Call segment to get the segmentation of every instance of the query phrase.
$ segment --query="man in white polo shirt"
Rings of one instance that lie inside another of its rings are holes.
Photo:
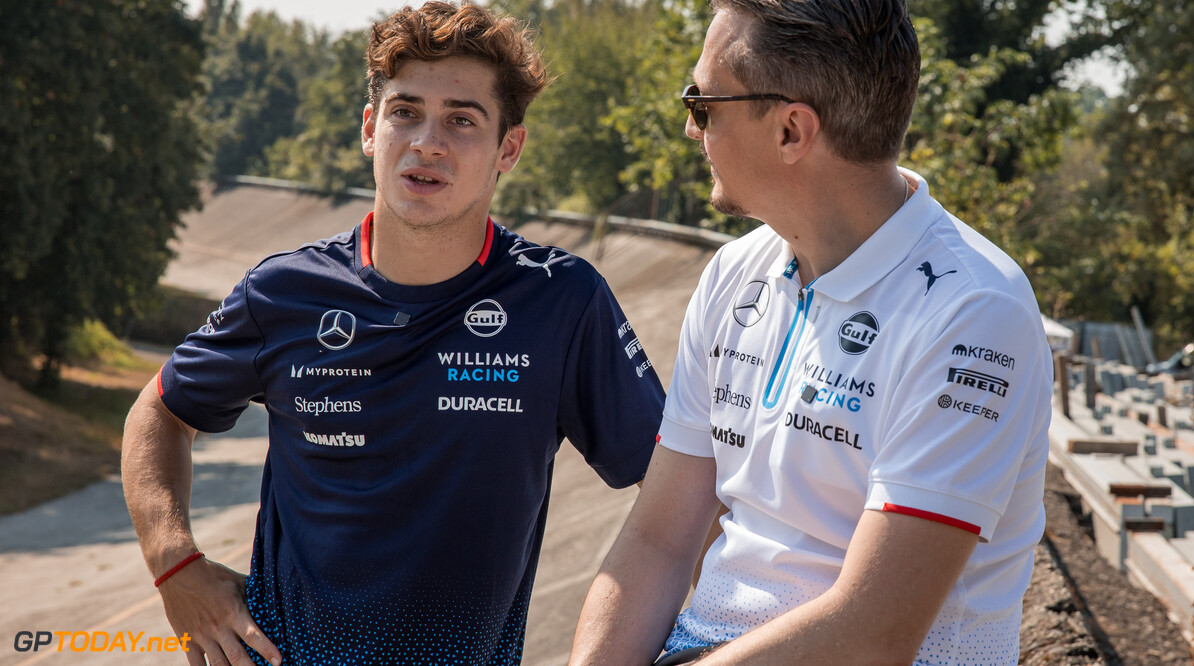
[[[902,0],[714,0],[715,15],[684,102],[691,112],[686,133],[701,144],[712,166],[714,206],[767,224],[721,249],[707,268],[688,307],[657,449],[638,501],[588,595],[573,647],[572,664],[649,664],[664,650],[666,663],[737,664],[1016,664],[1021,607],[1045,519],[1042,500],[1051,392],[1050,356],[1032,289],[1013,259],[940,207],[923,178],[896,165],[918,86],[920,50]],[[722,505],[722,535],[707,552],[690,607],[677,617],[710,520]]]

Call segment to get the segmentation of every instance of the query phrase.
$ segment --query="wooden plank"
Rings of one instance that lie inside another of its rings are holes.
[[[1165,485],[1144,483],[1110,483],[1108,487],[1108,492],[1117,497],[1130,497],[1134,496],[1155,497],[1171,497],[1173,488],[1169,485]]]
[[[1137,455],[1139,445],[1137,441],[1128,439],[1101,437],[1079,437],[1069,439],[1066,444],[1066,450],[1070,453],[1084,454],[1097,453],[1110,453],[1131,456]]]

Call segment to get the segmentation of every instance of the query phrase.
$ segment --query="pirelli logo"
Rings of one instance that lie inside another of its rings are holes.
[[[1010,384],[1001,378],[965,368],[956,368],[950,367],[948,375],[949,382],[995,394],[1001,397],[1005,397]]]

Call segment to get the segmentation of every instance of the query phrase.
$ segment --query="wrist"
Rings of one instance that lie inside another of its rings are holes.
[[[183,558],[156,578],[154,582],[155,587],[159,587],[167,580],[192,563],[204,557],[204,553],[197,550]]]

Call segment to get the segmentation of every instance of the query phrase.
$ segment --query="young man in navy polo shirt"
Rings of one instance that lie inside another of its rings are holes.
[[[654,445],[663,403],[661,384],[604,280],[587,263],[558,249],[536,246],[494,224],[487,215],[498,177],[515,167],[526,140],[524,109],[548,81],[539,57],[519,24],[475,6],[433,3],[399,12],[374,28],[368,51],[370,104],[363,109],[362,150],[373,158],[377,192],[374,209],[355,230],[267,258],[249,272],[202,329],[187,338],[143,393],[128,417],[123,464],[126,499],[174,631],[191,635],[190,663],[389,664],[519,664],[526,614],[542,536],[554,454],[566,436],[609,486],[624,487],[642,479]],[[266,404],[270,442],[249,577],[202,558],[189,527],[190,452],[195,432],[227,430],[250,401]]]

